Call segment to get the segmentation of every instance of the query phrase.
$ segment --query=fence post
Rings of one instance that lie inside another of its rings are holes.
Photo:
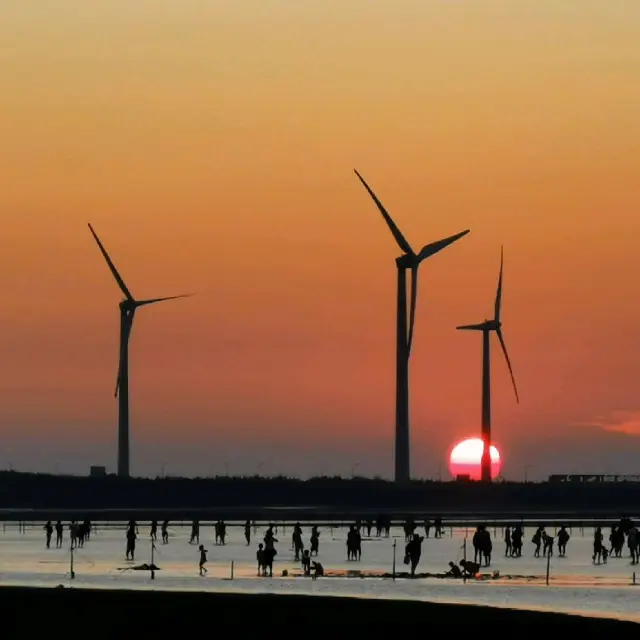
[[[547,587],[549,585],[550,571],[550,567],[551,553],[547,553],[546,577],[546,583]]]
[[[155,543],[152,537],[151,540],[151,574],[150,576],[153,581],[155,578],[154,556],[155,548]]]
[[[70,579],[75,579],[74,560],[74,548],[73,541],[71,541],[70,546]]]
[[[463,559],[465,563],[465,565],[463,573],[463,583],[466,584],[466,580],[467,572],[466,565],[467,555],[466,551],[467,543],[467,539],[466,534],[464,539],[463,546]]]
[[[231,564],[231,570],[230,579],[233,580],[234,578],[234,562],[232,559]]]
[[[393,552],[392,573],[392,578],[394,582],[396,578],[396,548],[397,542],[394,538],[393,547]]]

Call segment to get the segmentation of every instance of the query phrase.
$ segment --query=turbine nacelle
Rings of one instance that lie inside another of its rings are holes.
[[[354,169],[356,175],[373,200],[385,221],[399,248],[403,251],[403,255],[396,259],[396,263],[399,269],[411,269],[411,275],[408,334],[406,346],[408,355],[410,354],[413,336],[417,299],[418,277],[418,269],[422,261],[438,252],[468,234],[470,230],[466,230],[448,237],[426,245],[417,254],[413,249],[397,226],[385,207],[358,171]]]
[[[130,300],[125,298],[119,303],[119,307],[121,311],[126,312],[131,312],[135,311],[136,307],[137,306],[135,301],[134,300]]]
[[[188,294],[150,299],[140,300],[136,300],[131,293],[96,233],[90,223],[89,228],[115,280],[125,297],[119,304],[123,320],[121,340],[121,358],[119,364],[115,392],[116,398],[119,393],[122,371],[122,350],[126,350],[130,334],[133,324],[135,311],[140,307],[149,305],[165,301],[192,296],[194,294]]]
[[[501,254],[499,275],[494,306],[494,318],[491,320],[486,320],[482,323],[476,324],[462,325],[455,328],[460,330],[489,332],[494,330],[499,341],[510,375],[516,399],[519,404],[519,396],[511,363],[502,332],[501,312],[503,279],[503,249],[501,246]]]

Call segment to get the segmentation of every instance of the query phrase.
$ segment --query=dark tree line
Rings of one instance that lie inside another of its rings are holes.
[[[302,480],[284,477],[267,478],[259,477],[182,478],[174,477],[151,479],[144,478],[92,477],[0,472],[0,508],[28,508],[32,509],[61,508],[199,508],[251,506],[317,506],[369,509],[424,509],[429,511],[480,510],[573,510],[596,509],[632,512],[640,507],[640,483],[596,483],[590,484],[516,483],[502,482],[487,486],[478,483],[415,481],[403,486],[379,479],[324,477]]]

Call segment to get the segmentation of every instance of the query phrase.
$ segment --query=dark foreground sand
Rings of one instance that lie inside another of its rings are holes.
[[[248,632],[265,637],[282,637],[292,633],[324,633],[328,639],[352,637],[354,632],[373,634],[377,631],[410,628],[427,633],[436,629],[438,634],[455,634],[457,630],[484,630],[499,634],[517,630],[528,634],[532,629],[568,631],[593,636],[598,633],[636,631],[640,628],[635,623],[550,613],[522,611],[466,605],[429,603],[410,601],[303,596],[190,592],[0,587],[0,636],[7,639],[36,637],[36,633],[47,632],[48,637],[125,638],[171,638],[180,637],[195,638],[220,633],[242,637]]]

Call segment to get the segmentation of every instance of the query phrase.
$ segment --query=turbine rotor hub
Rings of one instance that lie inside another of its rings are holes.
[[[410,268],[416,265],[417,261],[416,257],[410,254],[405,254],[396,258],[396,263],[399,268]]]
[[[120,309],[124,311],[132,311],[134,310],[136,306],[135,302],[127,299],[123,299],[119,304]]]

